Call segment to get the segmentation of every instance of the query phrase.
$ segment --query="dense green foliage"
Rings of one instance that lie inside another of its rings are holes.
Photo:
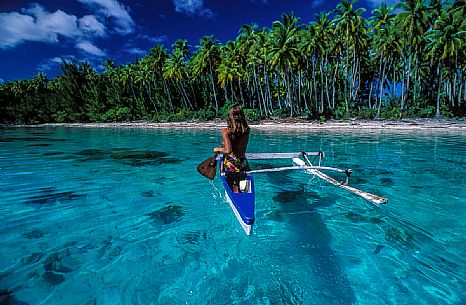
[[[193,53],[186,40],[177,40],[170,53],[162,45],[155,45],[145,57],[133,63],[117,66],[109,59],[104,61],[105,72],[99,73],[88,64],[62,62],[62,74],[50,80],[42,72],[31,79],[9,82],[0,86],[0,122],[25,123],[54,122],[94,122],[138,120],[179,121],[191,119],[206,120],[223,116],[231,103],[242,103],[250,120],[256,120],[269,117],[301,116],[319,120],[357,118],[443,117],[464,116],[466,109],[466,6],[464,0],[447,3],[437,0],[404,0],[395,9],[382,4],[368,20],[362,16],[364,9],[355,9],[352,2],[344,0],[330,13],[322,13],[308,25],[301,24],[300,19],[290,14],[282,14],[282,21],[274,21],[270,29],[260,29],[253,25],[243,25],[236,40],[222,45],[211,36],[203,37]]]

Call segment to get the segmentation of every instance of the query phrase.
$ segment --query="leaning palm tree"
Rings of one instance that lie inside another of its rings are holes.
[[[175,83],[179,90],[182,96],[183,101],[186,109],[194,109],[185,90],[183,81],[188,78],[188,72],[186,66],[180,53],[175,50],[169,57],[165,66],[164,67],[164,77],[171,79]]]
[[[153,79],[155,91],[161,94],[160,92],[164,92],[168,98],[168,102],[171,112],[174,113],[174,106],[171,93],[170,94],[170,89],[163,75],[163,71],[168,57],[166,49],[162,45],[157,45],[151,48],[149,53],[146,57],[147,62],[153,74]],[[161,82],[162,90],[159,89],[159,85]],[[164,99],[166,97],[161,97]]]

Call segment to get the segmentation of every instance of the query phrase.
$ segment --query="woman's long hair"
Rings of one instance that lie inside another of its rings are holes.
[[[237,136],[244,135],[242,134],[247,134],[251,131],[247,123],[246,118],[242,109],[240,105],[236,104],[236,105],[232,106],[228,113],[227,122],[228,130],[233,134]]]

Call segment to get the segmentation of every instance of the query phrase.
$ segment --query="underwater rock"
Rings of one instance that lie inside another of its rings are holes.
[[[51,272],[56,273],[54,272],[63,273],[68,273],[73,271],[73,269],[67,266],[63,265],[62,260],[66,257],[70,256],[70,254],[68,250],[62,250],[64,251],[56,252],[48,256],[44,263],[44,268],[47,272]]]
[[[376,254],[380,253],[380,251],[385,247],[382,245],[377,245],[373,253],[376,255]]]
[[[27,233],[23,233],[22,236],[26,237],[28,239],[38,239],[43,237],[44,235],[44,234],[41,230],[37,229],[35,229],[32,231]]]
[[[166,164],[173,164],[182,162],[182,160],[173,158],[168,158],[169,154],[165,152],[153,151],[128,151],[124,152],[116,152],[111,154],[110,157],[116,160],[123,164],[129,165],[137,167],[149,165],[154,165],[156,166]]]
[[[62,274],[58,274],[50,271],[46,271],[42,276],[43,279],[49,284],[54,286],[59,284],[65,281],[65,279],[63,275]]]
[[[193,245],[195,244],[199,244],[201,237],[206,237],[206,234],[202,235],[201,234],[200,232],[189,232],[177,237],[177,240],[180,245],[185,245],[189,244]]]
[[[27,146],[34,147],[45,147],[53,145],[49,143],[39,143],[37,144],[31,144]]]
[[[103,150],[97,149],[85,149],[75,153],[75,154],[83,157],[82,161],[100,160],[105,158],[109,156],[108,155],[109,153]]]
[[[32,254],[28,256],[21,259],[21,261],[24,265],[28,265],[36,263],[42,258],[44,254],[42,253],[32,253]]]
[[[54,152],[45,152],[41,154],[44,156],[49,156],[60,155],[65,154],[64,152],[56,151]]]
[[[90,300],[85,304],[87,305],[97,305],[97,302],[95,298],[91,300]]]
[[[66,141],[66,139],[62,139],[39,137],[8,137],[0,137],[0,142],[37,142],[41,141],[48,142],[59,142]]]
[[[362,215],[358,214],[354,212],[349,212],[344,216],[352,222],[355,223],[362,221],[363,219]]]
[[[371,184],[366,179],[356,176],[352,175],[349,181],[350,183],[350,185],[356,185],[367,184]],[[344,179],[340,180],[343,181],[343,180]]]
[[[3,305],[29,305],[28,303],[17,299],[13,294],[13,292],[8,290],[2,289],[0,289],[0,304]]]
[[[386,186],[394,186],[395,184],[393,180],[394,179],[388,178],[381,178],[380,180],[383,185]]]
[[[49,136],[54,134],[54,132],[48,132],[43,131],[39,132],[32,132],[29,134],[36,136]]]
[[[57,192],[52,188],[44,188],[40,190],[42,194],[40,195],[28,197],[26,202],[23,203],[30,205],[43,205],[61,203],[61,204],[68,203],[86,196],[84,195],[78,194],[72,191],[61,192]]]
[[[353,212],[349,212],[344,216],[352,222],[355,223],[360,222],[364,222],[376,224],[382,223],[384,222],[381,218],[377,217],[369,217]]]
[[[386,240],[402,242],[404,244],[409,244],[414,240],[413,236],[410,232],[406,232],[402,230],[392,227],[390,227],[386,232],[386,237],[385,235]]]
[[[131,150],[128,148],[122,148],[117,147],[110,149],[113,151],[127,151]]]
[[[159,210],[150,213],[145,215],[156,222],[160,222],[163,224],[168,224],[179,221],[185,214],[185,213],[184,209],[180,206],[172,204],[170,204],[170,205]]]
[[[150,197],[154,197],[154,192],[152,189],[151,191],[147,191],[141,192],[141,196],[144,197],[148,198]]]
[[[108,261],[109,260],[112,260],[116,258],[121,255],[121,254],[123,250],[121,246],[117,246],[109,252],[107,256]]]
[[[299,201],[305,201],[309,199],[319,199],[321,198],[317,193],[313,192],[307,192],[302,188],[301,190],[297,190],[291,191],[285,190],[281,191],[276,195],[273,198],[273,200],[282,203],[287,203]]]

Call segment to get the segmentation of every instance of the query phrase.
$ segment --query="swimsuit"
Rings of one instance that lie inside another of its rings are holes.
[[[224,155],[223,164],[224,169],[227,182],[230,186],[230,187],[235,186],[239,187],[239,181],[246,179],[246,172],[249,168],[248,163],[246,158],[240,158],[232,157],[228,155]]]
[[[246,158],[240,158],[232,157],[228,155],[224,155],[224,159],[223,163],[225,172],[228,173],[237,173],[245,171],[248,167],[248,164]]]

